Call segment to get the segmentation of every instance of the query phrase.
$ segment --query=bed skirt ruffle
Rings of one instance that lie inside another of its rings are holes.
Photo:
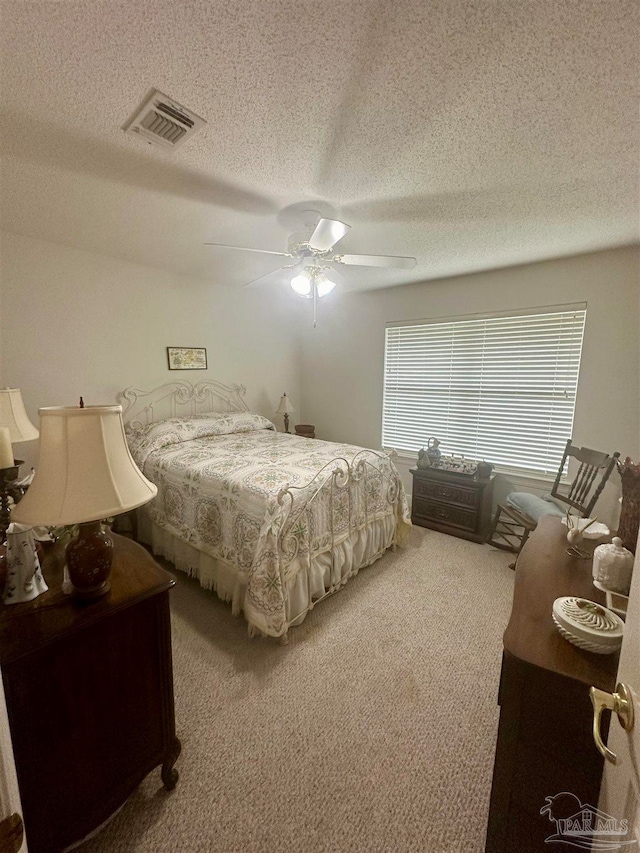
[[[315,556],[310,562],[289,568],[286,584],[286,609],[287,627],[299,625],[308,613],[320,600],[344,586],[358,571],[378,560],[395,541],[397,520],[393,514],[387,514],[350,533],[346,539],[334,547]],[[165,557],[178,569],[199,580],[202,587],[215,591],[219,598],[232,604],[232,613],[237,616],[244,612],[244,602],[247,589],[247,575],[242,573],[238,567],[199,550],[158,526],[142,508],[138,513],[138,534],[141,541],[150,546],[155,554]],[[250,636],[264,634],[259,628],[249,622]]]

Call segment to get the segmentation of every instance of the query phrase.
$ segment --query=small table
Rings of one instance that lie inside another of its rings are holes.
[[[484,541],[491,513],[493,487],[495,476],[488,478],[477,478],[432,467],[411,469],[413,480],[412,505],[412,523],[480,543]]]
[[[501,707],[485,852],[490,853],[537,853],[549,847],[543,842],[556,831],[548,816],[539,814],[547,798],[563,792],[571,792],[583,802],[597,807],[603,760],[592,739],[593,712],[589,697],[590,685],[612,693],[615,685],[619,654],[599,655],[576,648],[560,635],[552,619],[552,606],[555,598],[572,594],[605,604],[605,595],[592,585],[592,561],[569,556],[567,552],[566,528],[558,517],[543,516],[517,559],[512,612],[503,640],[504,649],[498,702]],[[607,726],[603,720],[602,733],[606,741]]]
[[[173,767],[181,748],[175,732],[169,593],[175,582],[140,545],[115,534],[110,594],[90,603],[80,603],[62,592],[64,549],[58,545],[49,547],[41,567],[50,590],[31,602],[0,606],[0,658],[27,839],[31,853],[57,853],[97,828],[121,806],[150,771],[162,764],[162,781],[168,790],[175,786],[178,774]]]

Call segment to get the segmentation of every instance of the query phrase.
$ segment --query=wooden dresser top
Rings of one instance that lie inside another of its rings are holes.
[[[506,652],[526,663],[608,691],[614,691],[619,654],[599,655],[576,648],[561,636],[552,620],[552,605],[556,598],[570,595],[582,597],[605,605],[605,595],[592,584],[592,559],[584,560],[569,556],[567,552],[566,527],[557,516],[543,516],[518,557],[516,568],[512,613],[504,637],[504,648]]]
[[[141,545],[116,534],[112,534],[114,550],[109,593],[93,602],[79,602],[61,591],[64,562],[64,545],[56,544],[47,548],[42,568],[49,590],[31,602],[8,605],[0,604],[0,666],[7,663],[55,640],[62,635],[80,630],[92,623],[140,601],[169,589],[176,584],[174,580]]]

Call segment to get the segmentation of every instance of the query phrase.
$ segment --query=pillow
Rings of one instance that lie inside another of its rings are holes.
[[[537,524],[542,516],[547,515],[553,515],[563,517],[567,512],[563,510],[546,494],[541,497],[527,492],[513,492],[508,495],[506,499],[506,504],[515,509],[522,514],[530,518]]]
[[[130,450],[138,466],[142,468],[146,460],[151,453],[166,446],[177,444],[198,438],[264,430],[276,430],[275,425],[261,415],[251,412],[238,412],[221,414],[209,413],[188,417],[172,418],[136,429],[125,430]]]
[[[192,415],[188,417],[179,417],[171,418],[145,425],[134,426],[131,424],[125,424],[125,432],[127,436],[138,435],[148,435],[153,428],[164,424],[175,424],[206,419],[211,419],[219,417],[226,417],[228,414],[213,411],[211,412],[203,413]]]
[[[556,505],[563,513],[565,516],[569,505],[564,505],[555,498],[549,493],[543,493],[541,496],[543,500],[551,503]]]

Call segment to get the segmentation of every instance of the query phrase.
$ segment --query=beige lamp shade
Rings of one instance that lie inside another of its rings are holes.
[[[8,427],[11,443],[16,443],[33,440],[38,438],[39,433],[35,426],[31,423],[26,413],[20,390],[16,388],[5,388],[0,390],[0,427]]]
[[[38,466],[33,482],[25,496],[12,512],[12,520],[21,523],[49,526],[58,526],[99,520],[125,512],[147,503],[157,494],[157,487],[147,480],[134,462],[126,442],[121,406],[88,406],[40,408],[40,450]]]
[[[276,414],[287,415],[295,411],[295,410],[288,397],[285,392],[281,397],[279,407],[276,411]]]

